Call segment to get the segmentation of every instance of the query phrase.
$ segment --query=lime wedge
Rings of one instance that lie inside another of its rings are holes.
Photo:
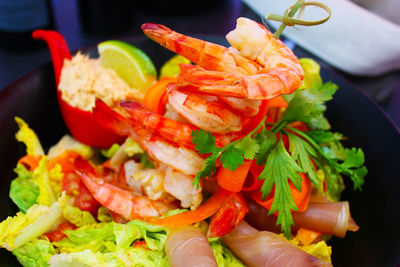
[[[150,58],[143,51],[136,47],[125,42],[113,40],[109,40],[98,44],[98,52],[99,50],[101,64],[105,67],[113,70],[131,87],[142,91],[143,92],[156,80],[157,76],[156,69]]]
[[[175,55],[165,63],[164,64],[161,68],[160,73],[160,78],[166,76],[174,77],[178,75],[180,72],[179,64],[183,64],[182,63],[186,64],[190,64],[191,62],[187,59],[184,57],[180,55]]]

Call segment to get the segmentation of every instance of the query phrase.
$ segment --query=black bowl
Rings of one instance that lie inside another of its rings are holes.
[[[366,165],[369,171],[362,192],[353,192],[349,182],[342,198],[350,201],[352,216],[360,226],[360,230],[355,233],[348,233],[345,239],[334,238],[328,242],[333,248],[333,266],[395,266],[400,260],[400,183],[398,167],[400,163],[400,135],[398,130],[379,107],[364,94],[328,68],[323,66],[321,71],[324,81],[332,81],[338,85],[339,89],[334,98],[328,105],[327,116],[332,125],[333,130],[344,134],[349,139],[344,143],[348,147],[361,147],[364,151],[366,159]],[[2,177],[0,190],[1,195],[0,216],[1,220],[16,213],[17,209],[8,196],[10,182],[14,177],[13,169],[18,159],[24,155],[25,146],[15,140],[15,135],[17,127],[13,116],[20,116],[35,130],[46,150],[58,141],[67,131],[57,106],[55,82],[51,62],[29,73],[7,87],[0,94],[0,173]],[[127,40],[145,51],[153,60],[158,69],[165,61],[171,57],[172,53],[146,38],[132,38]],[[0,256],[1,266],[18,266],[16,259],[4,249],[0,249]],[[219,43],[226,44],[223,38],[214,36],[206,36],[205,39]],[[96,55],[96,48],[88,48],[87,52]]]

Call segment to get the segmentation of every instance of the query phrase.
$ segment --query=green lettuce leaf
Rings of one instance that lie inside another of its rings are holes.
[[[97,224],[96,220],[95,219],[91,213],[86,211],[83,211],[76,207],[71,205],[67,205],[63,210],[63,214],[64,218],[70,222],[78,227],[81,227],[90,225]]]
[[[26,153],[29,155],[44,155],[44,151],[38,138],[34,131],[31,129],[25,121],[18,117],[14,118],[19,127],[19,131],[17,132],[15,136],[16,138],[19,142],[23,142],[26,146]]]
[[[57,197],[55,193],[52,188],[49,177],[49,173],[47,167],[47,159],[44,155],[40,161],[38,166],[34,169],[32,178],[34,182],[38,185],[39,189],[39,195],[37,199],[37,203],[49,206],[56,202],[57,198]]]
[[[26,168],[23,164],[18,164],[14,171],[18,176],[11,182],[9,195],[13,202],[17,205],[20,210],[24,213],[32,206],[37,203],[37,199],[40,193],[39,188],[32,178],[33,174],[29,171]]]
[[[164,251],[152,251],[144,248],[130,247],[131,248],[117,250],[113,252],[99,253],[101,252],[94,252],[90,250],[85,250],[68,254],[64,253],[52,256],[49,262],[50,266],[65,267],[78,267],[101,266],[116,267],[135,266],[158,267],[168,267],[169,265],[168,259]]]
[[[162,251],[164,247],[168,232],[167,228],[161,226],[149,224],[139,220],[134,220],[125,224],[121,224],[113,222],[107,223],[100,223],[92,225],[88,225],[74,230],[67,230],[63,232],[67,235],[67,237],[57,242],[52,243],[62,252],[77,252],[89,249],[94,252],[112,252],[119,249],[126,249],[130,247],[132,243],[138,240],[144,240],[150,250],[155,250]]]
[[[107,149],[102,149],[101,152],[102,155],[107,158],[111,158],[120,148],[120,145],[116,143],[114,144],[109,148]]]
[[[133,220],[124,225],[125,224],[120,224],[114,223],[114,232],[116,237],[117,243],[117,248],[126,248],[135,241],[139,239],[144,239],[149,249],[154,250],[163,250],[166,240],[168,233],[168,228],[162,226],[149,224],[143,221],[137,220]]]
[[[36,204],[29,208],[26,213],[19,212],[13,217],[9,217],[0,223],[0,245],[5,248],[11,251],[34,239],[50,230],[54,226],[61,222],[62,218],[62,207],[66,205],[66,199],[64,194],[61,198],[50,207]]]
[[[12,251],[13,255],[15,255],[22,266],[27,267],[48,267],[48,262],[52,256],[56,254],[56,251],[51,243],[46,239],[35,239],[28,242]]]

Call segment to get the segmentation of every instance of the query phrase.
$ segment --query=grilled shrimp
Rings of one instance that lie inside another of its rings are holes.
[[[283,94],[290,94],[299,87],[304,77],[304,73],[296,57],[290,49],[286,47],[284,43],[277,39],[262,25],[247,18],[238,18],[236,29],[227,34],[226,38],[233,47],[229,48],[180,34],[162,25],[147,23],[142,25],[142,29],[147,36],[172,51],[182,55],[197,65],[180,64],[181,72],[178,77],[178,83],[194,90],[207,94],[253,99],[270,99]]]
[[[173,169],[169,167],[165,167],[164,189],[179,200],[181,201],[181,206],[184,208],[190,208],[193,210],[197,208],[201,203],[203,199],[201,192],[201,186],[197,189],[193,186],[193,182],[194,176],[186,175]]]
[[[196,152],[185,147],[170,142],[166,139],[156,134],[143,126],[137,121],[129,117],[126,117],[114,111],[103,102],[100,100],[96,100],[96,105],[93,110],[93,114],[96,120],[104,127],[122,136],[129,136],[140,144],[147,152],[151,157],[187,175],[195,175],[200,171],[204,161]],[[160,126],[160,130],[166,128]]]
[[[98,175],[96,169],[87,161],[81,157],[77,157],[74,162],[75,172],[78,175],[97,201],[102,205],[106,207],[110,210],[128,219],[133,219],[137,218],[142,219],[148,217],[157,217],[170,210],[177,208],[177,206],[172,204],[159,201],[154,201],[133,191],[128,187],[119,186],[107,182]]]
[[[130,116],[130,118],[136,122],[136,124],[141,125],[148,130],[158,135],[179,146],[183,146],[192,150],[196,150],[192,140],[192,132],[198,130],[198,128],[190,124],[177,121],[160,115],[149,110],[140,103],[131,101],[121,101],[120,105]],[[225,135],[218,134],[214,134],[217,146],[224,146],[232,141],[236,138],[240,137],[239,134],[234,133],[230,133]]]
[[[142,192],[151,199],[156,200],[161,200],[169,202],[176,199],[180,200],[182,208],[187,208],[196,209],[201,204],[202,200],[201,187],[197,190],[193,185],[193,176],[186,175],[175,170],[165,165],[161,164],[158,168],[152,169],[148,168],[143,170],[141,163],[137,163],[133,160],[129,160],[124,165],[126,180],[129,186],[133,188],[138,192]]]
[[[200,128],[213,133],[226,134],[230,132],[237,132],[241,130],[241,117],[230,110],[228,106],[218,98],[214,96],[203,96],[188,92],[182,91],[176,88],[169,90],[168,97],[169,104],[182,116],[194,125]]]

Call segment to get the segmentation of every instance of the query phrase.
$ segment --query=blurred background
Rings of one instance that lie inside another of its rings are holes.
[[[235,27],[236,18],[243,16],[262,22],[264,14],[267,10],[257,10],[260,1],[254,0],[212,0],[194,1],[174,0],[168,1],[156,0],[150,1],[96,0],[0,0],[0,90],[30,71],[50,61],[50,55],[44,43],[32,40],[31,35],[32,30],[40,28],[57,30],[65,37],[71,51],[76,51],[83,47],[94,46],[99,42],[110,39],[125,39],[134,36],[143,36],[139,26],[146,22],[153,22],[166,25],[177,31],[187,34],[205,34],[222,36]],[[363,91],[381,106],[398,127],[400,126],[400,70],[392,69],[378,75],[354,74],[337,67],[311,51],[307,50],[307,46],[300,46],[288,39],[283,38],[288,45],[296,51],[301,50],[318,61],[321,65],[327,65],[357,87]],[[385,0],[379,1],[367,0],[353,0],[357,5],[371,11],[381,18],[389,22],[393,25],[400,25],[400,0]],[[325,0],[330,5],[336,5],[335,1]],[[264,5],[267,1],[272,6],[273,1],[265,0]]]

